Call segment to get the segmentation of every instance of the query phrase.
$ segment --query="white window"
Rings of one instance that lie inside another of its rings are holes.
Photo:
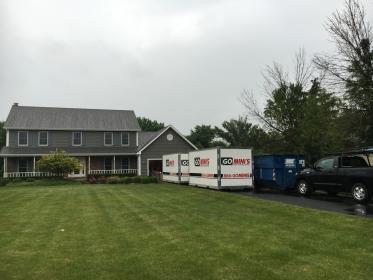
[[[121,169],[125,170],[129,169],[129,158],[122,158],[121,163]]]
[[[82,144],[82,132],[73,132],[72,135],[72,145],[75,146],[81,146]]]
[[[28,160],[24,159],[19,159],[18,162],[18,172],[26,172],[30,171],[28,169]]]
[[[26,131],[19,131],[18,134],[18,145],[21,146],[28,146],[28,132]]]
[[[48,146],[48,132],[46,131],[40,131],[39,134],[39,146]]]
[[[113,133],[111,132],[105,132],[104,135],[104,145],[107,146],[112,146],[113,144]]]
[[[129,133],[127,132],[122,132],[121,135],[121,145],[124,146],[129,146],[130,142],[129,141]]]

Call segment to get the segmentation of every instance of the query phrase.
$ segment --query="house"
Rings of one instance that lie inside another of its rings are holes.
[[[162,171],[162,155],[179,152],[188,152],[197,148],[172,126],[168,126],[158,132],[142,132],[134,112],[125,110],[109,110],[18,106],[16,102],[11,109],[4,126],[6,133],[6,146],[2,148],[0,155],[4,161],[4,177],[36,177],[48,175],[36,171],[36,163],[42,156],[58,149],[62,149],[72,156],[76,157],[81,163],[81,170],[75,174],[70,174],[71,177],[82,177],[88,174],[124,174],[153,175],[155,171]]]

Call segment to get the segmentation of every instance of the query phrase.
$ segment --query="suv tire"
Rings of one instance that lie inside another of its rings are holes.
[[[301,196],[309,196],[311,192],[311,189],[308,183],[304,180],[299,180],[296,187],[297,193]]]
[[[361,203],[366,202],[370,200],[370,194],[368,189],[365,184],[361,183],[355,183],[352,188],[351,192],[354,200],[357,202]]]

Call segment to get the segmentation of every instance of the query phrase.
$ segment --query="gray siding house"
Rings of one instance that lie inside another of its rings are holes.
[[[155,171],[161,171],[162,167],[161,159],[164,154],[188,152],[197,148],[171,125],[157,132],[142,132],[133,111],[117,110],[83,109],[19,106],[15,103],[12,107],[4,126],[6,133],[6,146],[2,148],[0,155],[4,161],[4,177],[36,177],[48,175],[36,171],[36,163],[42,156],[59,149],[66,151],[69,155],[76,157],[81,163],[81,170],[75,174],[70,174],[71,177],[83,177],[90,174],[124,174],[153,175]]]

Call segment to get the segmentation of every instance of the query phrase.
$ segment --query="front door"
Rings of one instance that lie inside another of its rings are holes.
[[[154,176],[158,173],[156,172],[162,172],[162,159],[150,159],[152,160],[148,160],[148,176]]]

